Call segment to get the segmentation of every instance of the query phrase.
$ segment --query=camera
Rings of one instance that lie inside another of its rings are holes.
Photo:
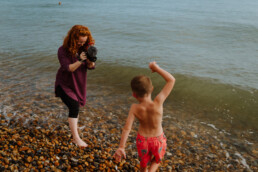
[[[84,46],[79,50],[78,55],[78,57],[76,58],[80,59],[79,55],[83,52],[86,54],[88,60],[92,62],[95,62],[97,59],[96,54],[97,56],[97,51],[98,51],[96,47],[94,46],[89,46],[86,52],[86,48]]]

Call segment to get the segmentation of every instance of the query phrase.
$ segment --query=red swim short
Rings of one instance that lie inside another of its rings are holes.
[[[163,132],[160,136],[156,137],[146,137],[142,136],[139,134],[137,135],[136,142],[138,153],[140,160],[140,164],[142,168],[144,168],[148,165],[150,165],[151,161],[155,159],[156,163],[160,163],[160,162],[164,156],[166,150],[167,144],[166,142],[167,140]]]

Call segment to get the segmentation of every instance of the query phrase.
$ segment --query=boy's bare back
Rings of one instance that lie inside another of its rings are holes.
[[[148,137],[153,137],[158,136],[163,133],[162,127],[162,123],[163,109],[162,105],[154,101],[150,101],[148,102],[143,102],[139,104],[133,104],[132,106],[134,113],[135,117],[139,120],[140,124],[138,129],[138,133],[143,136]]]

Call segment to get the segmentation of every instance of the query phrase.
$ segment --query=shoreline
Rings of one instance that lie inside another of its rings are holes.
[[[224,131],[241,138],[243,134],[247,142],[254,143],[258,143],[257,130],[258,123],[256,116],[258,109],[256,105],[258,100],[258,94],[257,90],[244,90],[232,85],[227,85],[205,78],[199,78],[191,77],[187,75],[175,74],[178,82],[167,101],[170,104],[164,109],[169,109],[172,117],[181,118],[185,120],[191,121],[191,119],[213,125],[220,130]],[[2,75],[0,84],[2,84],[0,96],[1,105],[16,106],[16,109],[22,109],[18,106],[30,101],[26,99],[37,99],[37,93],[42,94],[53,92],[56,69],[54,70],[53,66],[49,68],[50,70],[46,72],[44,68],[27,68],[23,71],[11,70],[10,66],[6,65],[0,71]],[[157,94],[164,82],[161,78],[154,74],[150,73],[149,69],[117,65],[110,63],[100,62],[94,71],[89,71],[87,89],[87,99],[93,98],[104,95],[109,97],[110,101],[119,98],[122,102],[132,102],[127,101],[131,96],[131,91],[129,86],[130,78],[139,73],[149,75],[152,77],[155,87],[153,95]],[[37,102],[43,103],[47,103],[46,101],[36,100],[35,106],[39,106]],[[42,111],[50,108],[51,105],[43,107]],[[207,92],[215,92],[211,95]],[[36,70],[33,73],[29,70]],[[17,66],[11,62],[12,66]],[[124,103],[123,106],[128,106]],[[174,113],[175,110],[179,113]],[[109,75],[106,75],[108,71]]]
[[[38,98],[48,99],[48,105],[43,103],[38,105],[31,109],[29,104],[24,104],[18,112],[11,108],[9,112],[1,110],[0,115],[1,122],[0,126],[1,136],[0,165],[1,170],[22,171],[30,171],[31,169],[61,171],[76,171],[80,170],[91,171],[97,171],[97,169],[107,171],[137,171],[139,168],[139,163],[135,141],[137,130],[137,123],[135,123],[128,139],[126,148],[127,158],[120,163],[115,163],[111,157],[118,146],[120,139],[121,130],[125,122],[125,118],[127,115],[127,108],[123,107],[115,101],[107,103],[103,102],[102,97],[97,97],[93,98],[87,103],[85,108],[81,108],[79,124],[80,134],[83,140],[90,146],[84,149],[80,149],[73,144],[71,138],[67,121],[66,110],[61,101],[50,94],[45,95],[38,95]],[[218,135],[217,131],[204,125],[196,125],[193,123],[187,123],[177,120],[168,123],[164,118],[163,130],[167,138],[167,151],[160,167],[158,171],[217,171],[258,171],[257,148],[254,144],[250,150],[243,150],[229,140],[226,140],[227,136],[222,134]],[[48,110],[43,110],[52,103]]]

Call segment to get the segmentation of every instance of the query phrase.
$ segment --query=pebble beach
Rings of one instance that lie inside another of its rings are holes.
[[[21,101],[14,106],[3,105],[0,114],[0,130],[1,134],[0,163],[0,171],[139,171],[139,163],[135,141],[138,125],[136,121],[128,139],[126,148],[127,158],[118,163],[113,160],[112,156],[119,144],[121,131],[126,119],[129,103],[134,98],[128,98],[127,102],[122,102],[118,99],[110,99],[113,97],[103,90],[103,96],[99,96],[90,94],[85,107],[81,108],[79,119],[79,129],[80,135],[89,147],[82,149],[73,144],[67,121],[67,109],[58,98],[54,97],[54,93],[39,91],[41,93],[35,93],[30,99],[26,99],[26,102]],[[159,171],[258,171],[257,149],[255,144],[249,145],[249,149],[244,149],[236,145],[229,139],[225,133],[220,133],[209,126],[202,124],[197,125],[190,122],[185,122],[175,119],[167,120],[168,116],[164,116],[163,124],[168,146],[164,159],[160,166]],[[12,97],[7,98],[2,95],[1,98],[6,104],[12,102]]]
[[[163,127],[167,140],[167,151],[158,171],[208,172],[212,171],[253,172],[258,171],[258,79],[258,61],[257,54],[258,32],[257,11],[258,1],[248,0],[208,1],[204,0],[192,1],[126,1],[71,1],[65,0],[61,2],[50,0],[38,1],[0,0],[1,23],[0,28],[0,141],[0,172],[5,171],[43,171],[139,171],[139,163],[135,141],[138,124],[136,120],[128,139],[126,148],[127,158],[117,164],[112,157],[119,144],[121,133],[130,105],[136,102],[132,96],[129,83],[132,77],[141,74],[150,76],[155,87],[153,97],[165,85],[161,77],[150,73],[147,63],[155,61],[175,76],[177,82],[170,96],[164,104]],[[76,24],[89,26],[95,40],[95,44],[99,51],[96,69],[88,73],[86,106],[80,108],[79,119],[79,132],[81,137],[89,146],[83,150],[73,144],[67,120],[68,110],[61,100],[54,96],[54,82],[59,63],[57,57],[57,51],[69,29]]]

